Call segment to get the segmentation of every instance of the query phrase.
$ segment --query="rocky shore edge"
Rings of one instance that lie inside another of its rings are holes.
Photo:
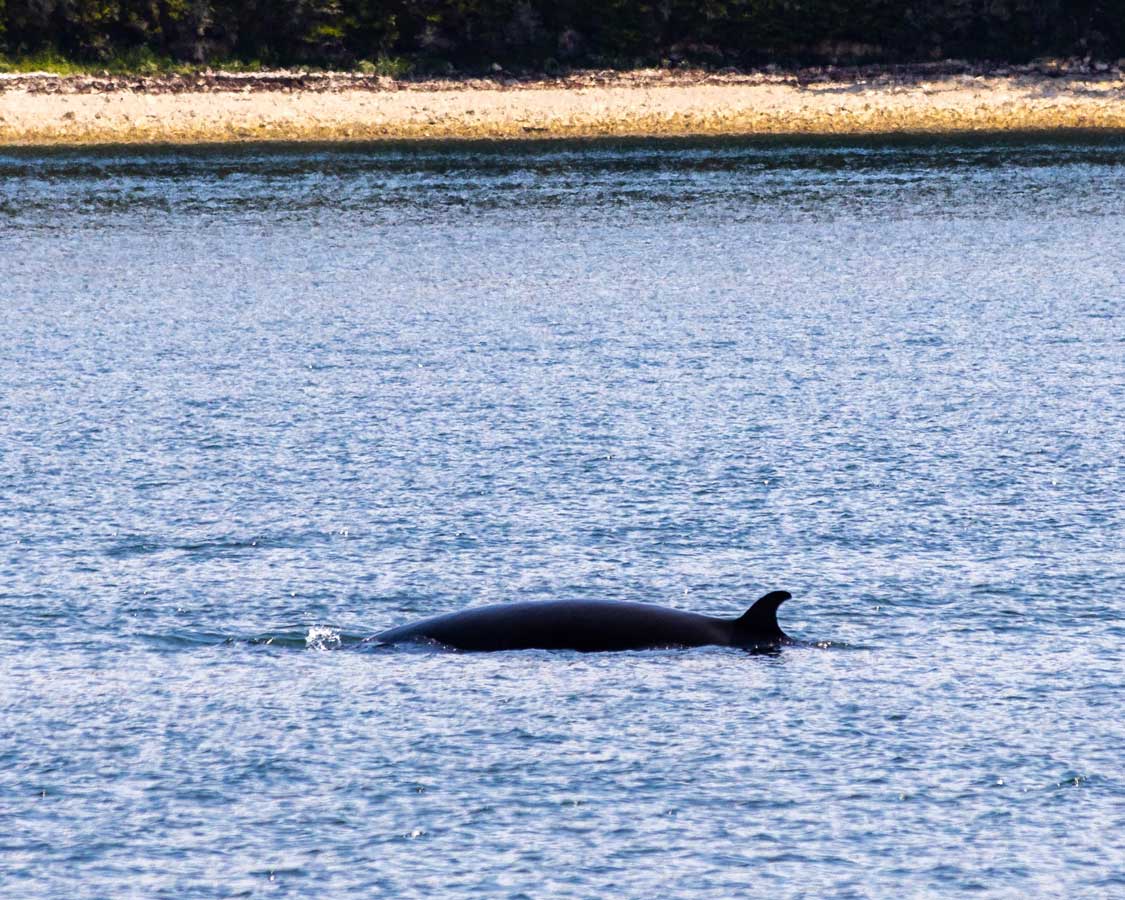
[[[1125,61],[1046,60],[1026,65],[973,64],[954,61],[908,66],[824,66],[799,69],[583,71],[549,76],[494,72],[488,77],[412,79],[346,72],[284,71],[242,73],[206,70],[186,74],[57,76],[43,73],[0,74],[0,145],[269,141],[697,135],[934,133],[1068,129],[1125,130]]]
[[[115,74],[56,75],[49,73],[0,73],[0,91],[76,94],[127,91],[156,94],[237,91],[305,91],[314,92],[411,90],[424,91],[530,89],[713,84],[789,84],[798,86],[818,83],[904,85],[955,76],[1112,82],[1125,75],[1125,58],[1114,63],[1072,59],[1046,59],[1024,64],[976,63],[952,60],[929,63],[893,65],[828,65],[786,69],[774,65],[754,70],[645,69],[629,71],[607,70],[583,70],[558,74],[507,72],[498,66],[488,76],[468,75],[457,77],[394,77],[358,72],[306,70],[302,69],[243,72],[203,69],[191,73],[119,75]]]

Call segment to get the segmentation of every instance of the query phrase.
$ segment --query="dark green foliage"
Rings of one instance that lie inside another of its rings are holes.
[[[681,61],[715,66],[837,61],[911,62],[950,57],[1018,61],[1041,55],[1125,57],[1125,0],[695,0],[324,0],[0,0],[0,55],[15,57],[51,53],[90,63],[108,60],[174,60],[198,64],[221,60],[253,60],[269,65],[299,64],[378,67],[388,60],[406,60],[422,71],[487,68],[492,65],[534,69],[590,65],[629,66]]]

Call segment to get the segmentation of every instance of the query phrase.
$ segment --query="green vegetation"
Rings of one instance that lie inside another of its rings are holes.
[[[191,63],[165,56],[158,57],[147,46],[111,52],[99,57],[68,58],[51,49],[12,57],[0,55],[0,73],[37,73],[44,72],[59,75],[99,74],[126,75],[190,74],[199,71],[203,66],[197,63]],[[207,61],[207,66],[230,72],[257,72],[267,68],[258,60],[215,59]],[[383,74],[379,69],[375,74]]]
[[[0,73],[47,72],[60,75],[86,74],[106,71],[112,74],[139,74],[143,75],[185,72],[196,68],[167,57],[157,57],[148,47],[136,47],[121,51],[113,51],[96,60],[89,58],[78,60],[66,57],[53,48],[42,50],[13,58],[0,56]]]
[[[487,70],[493,66],[551,72],[567,67],[690,64],[716,67],[829,62],[913,62],[952,57],[975,60],[1023,61],[1040,56],[1074,56],[1113,60],[1125,55],[1125,0],[693,0],[295,0],[0,0],[0,71],[46,70],[63,74],[86,71],[146,73],[175,72],[207,65],[248,69],[292,65],[351,68],[370,73],[394,75]]]

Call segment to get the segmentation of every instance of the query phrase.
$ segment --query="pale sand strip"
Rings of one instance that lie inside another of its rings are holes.
[[[1125,78],[1118,73],[1111,77],[1081,78],[947,76],[926,81],[866,83],[741,83],[557,86],[392,86],[386,89],[194,91],[163,93],[116,89],[105,92],[56,93],[19,86],[0,91],[0,143],[6,145],[470,138],[587,137],[593,136],[943,133],[978,131],[1031,131],[1062,128],[1125,129]]]

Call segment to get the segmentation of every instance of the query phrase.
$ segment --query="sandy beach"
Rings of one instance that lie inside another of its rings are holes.
[[[957,72],[921,67],[893,71],[822,70],[781,73],[719,74],[654,70],[625,73],[585,73],[560,78],[531,80],[507,78],[414,81],[350,74],[289,72],[238,74],[217,72],[157,77],[0,75],[0,145],[71,145],[125,143],[447,139],[505,139],[631,136],[941,133],[1070,129],[1125,130],[1125,76],[1119,67],[1073,71],[1045,71],[1031,68]]]

